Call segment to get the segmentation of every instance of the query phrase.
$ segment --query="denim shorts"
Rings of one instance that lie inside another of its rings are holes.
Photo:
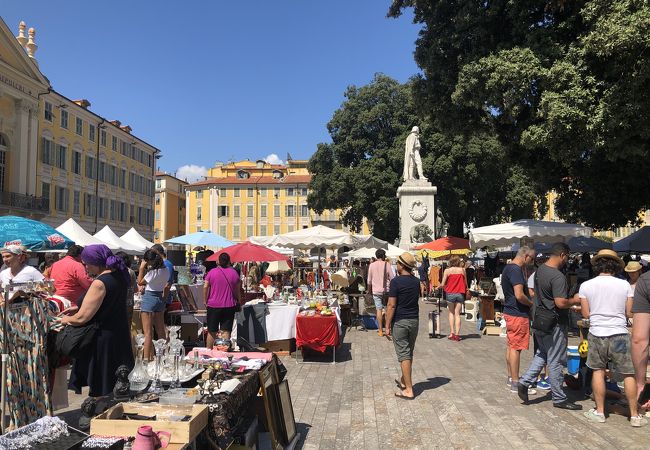
[[[586,364],[589,368],[596,370],[606,368],[609,360],[611,362],[610,369],[624,375],[629,375],[635,373],[631,357],[630,335],[626,334],[622,334],[605,337],[598,337],[588,333],[588,354]]]
[[[465,302],[465,294],[457,293],[447,293],[446,295],[446,299],[447,303],[461,303]]]
[[[166,303],[164,299],[161,291],[153,291],[145,290],[141,298],[141,311],[144,312],[155,313],[164,311],[166,307]]]
[[[383,303],[383,294],[372,294],[372,296],[375,306],[377,310],[380,310],[385,308],[385,306]]]

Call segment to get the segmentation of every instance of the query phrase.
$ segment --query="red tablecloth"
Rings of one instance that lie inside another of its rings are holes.
[[[298,348],[307,347],[323,353],[327,346],[338,346],[339,342],[339,337],[338,324],[336,315],[328,316],[304,316],[298,315],[296,318],[296,345]]]

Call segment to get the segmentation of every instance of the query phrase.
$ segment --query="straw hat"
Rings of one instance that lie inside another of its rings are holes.
[[[625,266],[624,271],[627,272],[636,272],[642,270],[642,265],[637,261],[631,261]]]
[[[614,250],[608,249],[601,249],[592,259],[592,264],[602,258],[607,258],[611,259],[615,261],[619,264],[622,269],[625,265],[623,261]]]
[[[412,269],[416,267],[416,260],[414,256],[408,252],[403,252],[398,258],[398,263],[409,269]]]

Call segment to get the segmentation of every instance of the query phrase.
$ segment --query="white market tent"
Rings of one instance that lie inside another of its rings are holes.
[[[141,249],[143,251],[152,247],[154,243],[147,240],[139,234],[137,230],[132,227],[127,232],[123,234],[120,238],[130,244]]]
[[[256,236],[250,238],[250,241],[256,244],[267,246],[275,246],[302,249],[309,249],[319,247],[334,249],[346,246],[350,247],[354,247],[358,245],[359,240],[351,234],[341,230],[337,230],[320,225],[314,227],[302,229],[287,233],[268,237]]]
[[[470,244],[472,248],[477,248],[487,246],[508,246],[515,243],[519,243],[521,239],[531,239],[535,242],[549,242],[566,241],[570,238],[580,236],[591,237],[592,233],[592,229],[588,227],[580,225],[557,222],[541,221],[530,219],[522,219],[514,222],[480,227],[470,230]]]
[[[140,247],[136,247],[123,240],[119,237],[112,231],[108,225],[107,225],[94,235],[94,237],[100,240],[110,248],[113,250],[121,250],[127,253],[132,254],[138,254],[143,252]]]
[[[355,235],[355,237],[358,241],[358,247],[362,248],[380,249],[379,248],[387,249],[390,244],[386,241],[382,240],[372,235]]]
[[[375,253],[378,247],[376,248],[363,247],[358,249],[353,250],[347,253],[348,258],[349,257],[361,259],[369,259],[375,257]],[[400,256],[405,251],[391,244],[387,244],[386,255],[389,258],[396,258]]]
[[[69,219],[55,229],[67,237],[68,237],[78,245],[86,247],[85,246],[96,244],[106,244],[101,239],[96,238],[84,230],[73,218],[69,218]],[[115,250],[118,248],[111,248],[111,250]]]

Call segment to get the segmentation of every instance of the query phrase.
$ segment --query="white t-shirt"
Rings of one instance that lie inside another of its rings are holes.
[[[166,267],[162,267],[164,268],[158,269],[150,270],[145,274],[144,279],[147,283],[145,290],[148,291],[162,292],[169,279],[169,271]]]
[[[579,296],[588,300],[590,316],[590,333],[599,337],[605,337],[620,334],[629,334],[626,325],[626,304],[628,297],[633,297],[634,294],[630,285],[627,281],[611,276],[598,276],[594,278],[584,282],[580,285]]]
[[[535,290],[534,282],[534,278],[535,272],[534,272],[528,277],[527,284],[527,288]]]
[[[0,281],[3,286],[9,282],[20,283],[32,281],[40,281],[44,279],[44,276],[35,268],[26,264],[16,276],[12,276],[10,268],[6,268],[0,272]]]

